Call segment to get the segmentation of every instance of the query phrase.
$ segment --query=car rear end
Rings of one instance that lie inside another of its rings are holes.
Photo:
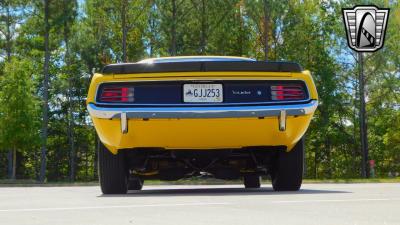
[[[126,155],[129,173],[134,173],[136,178],[167,178],[172,180],[205,172],[220,178],[235,178],[244,174],[247,169],[250,174],[271,173],[271,158],[276,157],[276,152],[284,152],[288,153],[298,145],[307,129],[317,105],[317,93],[310,72],[304,71],[297,63],[279,62],[260,62],[247,59],[229,58],[208,59],[204,58],[153,62],[149,61],[129,64],[117,64],[106,66],[101,74],[95,74],[92,80],[87,101],[88,109],[100,139],[106,149],[115,155],[122,154]],[[246,165],[232,165],[244,163],[231,158],[235,155],[247,155],[245,161],[251,160],[260,161],[264,166],[253,165],[251,169]],[[165,156],[166,171],[162,171],[162,159],[157,161],[156,166],[142,165],[149,155],[161,158]],[[229,161],[225,165],[215,166],[225,160]],[[199,161],[195,166],[190,163],[192,159]],[[229,171],[229,167],[236,167],[234,172]]]

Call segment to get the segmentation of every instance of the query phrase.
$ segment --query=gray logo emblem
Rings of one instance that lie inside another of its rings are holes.
[[[191,90],[189,90],[184,94],[187,96],[193,96],[193,94]]]
[[[357,6],[351,9],[342,9],[343,18],[345,25],[347,35],[347,39],[349,47],[354,50],[360,52],[373,52],[378,50],[383,47],[385,34],[389,12],[389,8],[380,8],[373,6]]]

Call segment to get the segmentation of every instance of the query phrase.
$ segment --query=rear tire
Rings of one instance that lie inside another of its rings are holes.
[[[127,194],[127,174],[125,158],[123,153],[119,152],[115,155],[110,152],[102,143],[100,143],[99,154],[99,178],[101,189],[103,194]]]
[[[272,186],[275,191],[298,191],[300,188],[302,183],[303,169],[304,138],[302,138],[295,146],[290,152],[279,152],[271,169]]]
[[[143,186],[143,180],[140,178],[135,176],[131,176],[130,178],[129,176],[128,183],[128,190],[141,190]]]
[[[245,175],[244,178],[244,182],[245,188],[260,188],[260,176],[255,174],[248,174],[250,175]]]

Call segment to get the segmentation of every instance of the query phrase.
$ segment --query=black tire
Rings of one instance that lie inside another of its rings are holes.
[[[300,188],[302,183],[303,169],[304,138],[302,138],[295,146],[290,152],[279,152],[271,169],[271,174],[273,189],[276,191],[298,191]]]
[[[140,177],[131,176],[130,178],[129,176],[128,183],[128,190],[141,190],[143,186],[143,179],[139,178]]]
[[[260,176],[256,174],[249,174],[244,176],[244,182],[245,188],[260,188]]]
[[[119,153],[115,155],[110,152],[102,143],[100,143],[99,154],[99,178],[102,194],[127,194],[127,173],[125,159],[123,152],[119,152]]]

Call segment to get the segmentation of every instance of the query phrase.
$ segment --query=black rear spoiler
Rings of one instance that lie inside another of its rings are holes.
[[[129,63],[111,64],[104,67],[102,71],[103,74],[125,74],[144,73],[179,72],[198,72],[221,71],[249,71],[260,72],[301,72],[303,69],[298,63],[288,62],[244,61],[200,61],[196,62],[176,62],[154,63]]]

